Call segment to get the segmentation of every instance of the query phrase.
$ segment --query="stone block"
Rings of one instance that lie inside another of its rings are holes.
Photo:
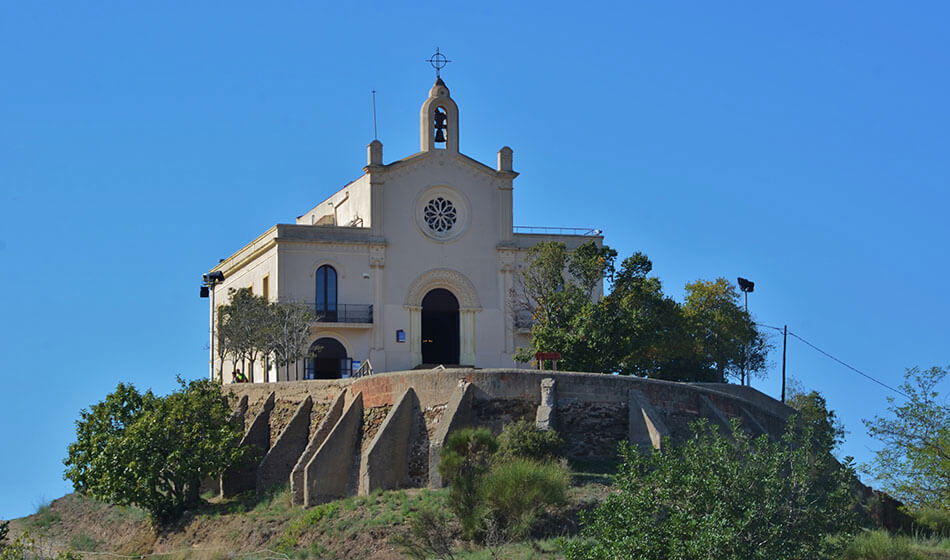
[[[556,382],[554,378],[543,378],[540,383],[540,403],[537,409],[535,423],[538,428],[543,430],[556,429],[556,395],[555,390],[556,386]]]

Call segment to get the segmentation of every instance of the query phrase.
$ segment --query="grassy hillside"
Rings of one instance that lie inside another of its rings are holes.
[[[173,526],[156,531],[152,527],[145,512],[137,508],[113,506],[72,493],[40,508],[34,515],[13,521],[10,538],[27,530],[42,550],[51,552],[68,549],[88,553],[110,553],[124,556],[159,555],[182,559],[265,558],[375,559],[384,560],[405,558],[389,541],[392,535],[407,532],[409,515],[425,504],[442,505],[446,497],[446,490],[412,489],[382,492],[340,500],[309,509],[291,505],[289,490],[281,488],[259,499],[249,494],[225,502],[206,495],[206,504]],[[569,508],[549,516],[536,541],[505,546],[498,550],[462,550],[457,558],[491,558],[493,552],[500,557],[520,559],[560,558],[554,538],[577,533],[577,511],[595,503],[609,491],[609,476],[578,473]]]
[[[347,498],[306,510],[290,504],[289,490],[279,487],[262,498],[249,494],[223,501],[209,495],[200,509],[188,513],[178,524],[159,530],[153,529],[145,512],[133,507],[120,507],[72,494],[40,507],[35,514],[11,522],[10,539],[26,531],[35,539],[38,551],[46,557],[63,550],[73,550],[88,558],[106,556],[212,560],[237,559],[355,559],[394,560],[406,557],[389,542],[392,536],[407,532],[410,515],[425,505],[443,506],[447,496],[446,490],[413,489],[381,492],[366,496]],[[558,538],[572,538],[578,531],[578,511],[598,504],[611,490],[611,476],[602,465],[592,465],[575,472],[569,507],[550,514],[531,541],[504,545],[489,549],[469,547],[459,541],[456,559],[487,559],[536,560],[561,558]],[[841,560],[950,560],[950,540],[892,537],[881,531],[860,536]]]

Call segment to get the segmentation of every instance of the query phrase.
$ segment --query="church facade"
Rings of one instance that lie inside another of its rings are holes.
[[[257,371],[245,371],[254,382],[348,377],[361,367],[380,372],[437,366],[516,367],[515,350],[530,343],[530,319],[515,314],[510,298],[527,251],[541,241],[560,241],[570,249],[589,241],[602,243],[601,231],[513,227],[512,192],[516,176],[511,148],[500,148],[494,167],[479,162],[459,152],[459,109],[440,77],[430,90],[420,110],[420,152],[399,160],[384,164],[382,143],[370,142],[363,174],[297,218],[294,224],[277,224],[210,270],[222,273],[225,280],[212,288],[217,304],[226,303],[230,288],[248,288],[272,301],[312,304],[317,320],[310,329],[310,356],[295,370],[257,365]],[[226,361],[222,365],[212,347],[212,372],[243,367]]]

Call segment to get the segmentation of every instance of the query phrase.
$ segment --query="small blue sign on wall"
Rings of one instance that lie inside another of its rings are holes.
[[[405,331],[401,329],[400,329],[396,331],[396,342],[399,343],[404,343],[406,342],[406,338]]]

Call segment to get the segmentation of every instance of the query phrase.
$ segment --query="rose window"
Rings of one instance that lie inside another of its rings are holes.
[[[424,210],[424,219],[429,228],[435,232],[441,234],[450,231],[455,225],[458,215],[455,205],[450,201],[442,197],[438,197],[429,201]]]

